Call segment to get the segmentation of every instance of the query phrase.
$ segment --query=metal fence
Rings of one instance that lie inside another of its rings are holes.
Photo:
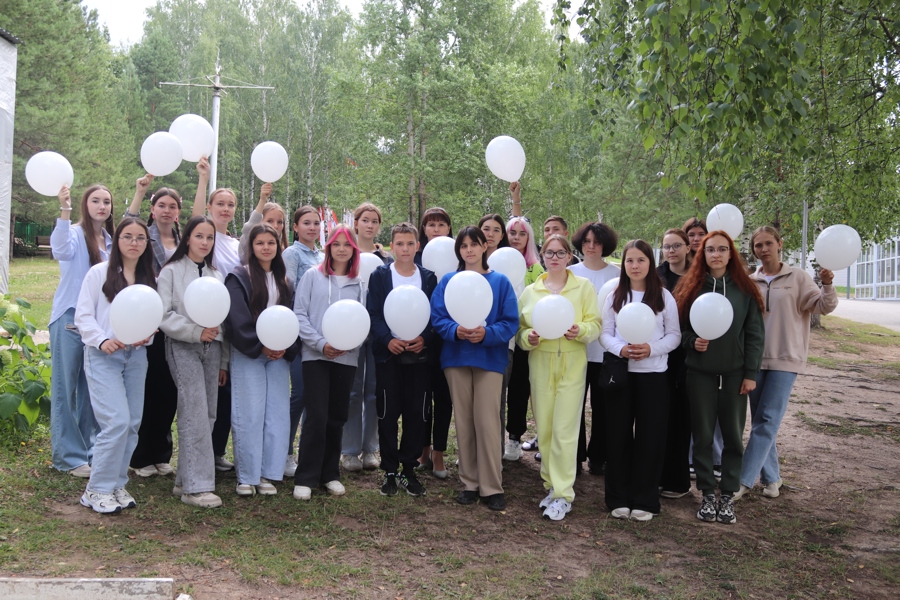
[[[53,226],[41,225],[36,223],[15,221],[14,230],[14,238],[21,238],[26,244],[35,244],[35,240],[37,236],[48,236],[52,234]]]

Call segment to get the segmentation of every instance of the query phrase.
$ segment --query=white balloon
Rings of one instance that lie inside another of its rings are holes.
[[[604,309],[605,303],[609,294],[613,292],[618,286],[620,278],[616,277],[604,283],[598,292],[598,306],[601,313]]]
[[[491,269],[507,276],[514,287],[524,282],[527,269],[527,265],[522,253],[513,248],[508,247],[498,249],[493,252],[488,259],[488,264]]]
[[[185,114],[175,119],[170,126],[169,132],[179,139],[183,150],[183,159],[192,162],[197,162],[203,157],[210,157],[214,151],[215,143],[215,133],[208,121],[199,115],[191,114]]]
[[[374,254],[366,252],[360,254],[359,276],[367,286],[368,284],[370,275],[376,269],[384,264],[380,258]]]
[[[165,176],[177,170],[183,159],[183,150],[181,144],[177,137],[168,132],[156,132],[147,137],[141,148],[141,162],[146,171],[155,176]]]
[[[852,265],[859,257],[862,247],[861,239],[857,231],[851,227],[843,224],[839,224],[828,227],[820,233],[814,245],[815,259],[823,268],[833,271],[842,270]]]
[[[251,166],[253,171],[259,179],[265,182],[274,182],[283,177],[287,170],[288,166],[288,155],[285,149],[279,143],[272,141],[265,141],[256,146],[251,155]]]
[[[322,333],[328,343],[337,350],[346,351],[352,350],[362,345],[369,333],[371,324],[368,312],[362,304],[355,300],[346,299],[338,301],[329,306],[323,317],[322,326]]]
[[[632,302],[622,307],[616,318],[616,326],[618,334],[630,344],[641,344],[649,342],[655,328],[655,315],[653,311],[648,305],[637,302]]]
[[[737,240],[743,232],[744,219],[740,209],[731,204],[724,203],[716,206],[708,213],[706,221],[707,229],[710,232],[718,230],[725,231],[733,240]]]
[[[147,285],[135,284],[127,287],[118,293],[111,304],[109,315],[115,338],[124,344],[129,345],[146,339],[153,335],[163,318],[163,303],[158,293]]]
[[[461,271],[452,276],[445,289],[444,297],[445,305],[451,318],[465,329],[474,329],[483,324],[490,312],[493,305],[493,292],[486,278],[481,274],[471,271]]]
[[[518,181],[524,170],[526,159],[524,149],[517,140],[509,136],[497,136],[488,145],[485,152],[485,159],[488,167],[493,174],[500,179],[510,182]]]
[[[71,165],[67,159],[58,153],[49,151],[43,151],[32,156],[27,163],[25,169],[26,180],[32,188],[38,193],[45,196],[57,196],[63,186],[71,187],[74,180],[74,173]]]
[[[441,236],[433,239],[426,245],[422,255],[422,263],[425,268],[434,272],[438,281],[446,274],[457,270],[459,262],[455,253],[455,241],[453,238]]]
[[[299,322],[293,311],[283,305],[275,305],[264,309],[257,319],[256,330],[257,336],[262,344],[267,348],[274,351],[281,351],[286,349],[296,342],[299,334]]]
[[[551,294],[543,298],[536,303],[532,313],[532,324],[535,331],[544,339],[552,340],[560,338],[571,328],[575,321],[575,309],[571,302],[563,296]]]
[[[691,307],[689,315],[691,325],[695,333],[703,339],[714,340],[724,335],[731,327],[734,315],[732,304],[724,295],[716,293],[706,293],[701,295],[696,299]]]
[[[192,320],[198,325],[205,328],[219,327],[227,316],[230,308],[230,296],[224,284],[214,277],[200,277],[188,285],[184,292],[183,303],[188,316]]]
[[[410,285],[402,285],[392,290],[388,295],[384,303],[383,312],[385,321],[394,336],[403,341],[410,341],[421,335],[427,326],[430,318],[430,303],[425,293],[417,287]]]

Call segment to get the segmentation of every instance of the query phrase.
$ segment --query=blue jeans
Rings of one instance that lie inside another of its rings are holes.
[[[62,471],[68,471],[91,462],[98,425],[92,409],[89,390],[84,368],[84,346],[80,335],[74,325],[75,308],[71,308],[49,326],[52,369],[51,392],[51,434],[53,467]]]
[[[341,454],[357,456],[361,453],[373,453],[379,450],[378,437],[378,418],[376,410],[376,373],[375,362],[371,342],[367,340],[360,349],[358,365],[350,395],[348,417],[343,429]]]
[[[90,390],[93,412],[99,425],[99,431],[97,435],[90,478],[86,489],[96,492],[111,493],[117,489],[124,488],[128,481],[128,468],[130,460],[138,441],[138,432],[142,421],[147,365],[146,348],[128,346],[109,355],[97,348],[86,347],[84,351],[84,368]]]
[[[776,445],[776,437],[787,408],[791,392],[797,373],[773,370],[761,370],[757,378],[757,386],[750,394],[751,428],[749,440],[745,450],[740,480],[742,485],[752,488],[758,477],[763,485],[777,482],[780,478],[780,470]]]
[[[289,425],[290,362],[284,359],[272,360],[261,354],[258,358],[253,359],[232,348],[231,356],[232,404],[231,425],[238,482],[242,484],[259,485],[261,477],[276,481],[282,481],[289,442]]]

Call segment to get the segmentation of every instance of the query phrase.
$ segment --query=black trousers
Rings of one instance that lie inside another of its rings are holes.
[[[691,440],[690,410],[686,388],[686,369],[684,365],[684,353],[679,349],[669,354],[667,376],[670,398],[666,451],[660,485],[665,490],[681,493],[688,492],[691,486],[688,457]]]
[[[590,441],[587,441],[586,433],[585,410],[582,411],[577,452],[577,462],[579,466],[588,458],[595,469],[601,467],[606,461],[605,424],[604,391],[599,385],[602,363],[588,361],[587,365],[585,395],[584,402],[586,407],[588,395],[590,396],[590,402],[592,410],[592,421]]]
[[[376,363],[376,409],[378,416],[378,430],[381,461],[381,469],[388,473],[398,473],[401,464],[404,471],[411,471],[416,467],[422,449],[421,440],[426,435],[427,413],[427,395],[430,365],[426,364],[402,365],[396,357],[392,356],[384,363]],[[402,431],[398,449],[399,421],[402,416]]]
[[[299,464],[294,476],[295,485],[313,487],[339,479],[339,466],[343,429],[348,417],[349,399],[357,367],[337,363],[327,360],[303,361],[303,380],[304,384],[303,401],[305,417],[302,423],[299,447]]]
[[[429,398],[426,402],[427,406],[427,419],[422,438],[423,442],[422,447],[433,446],[433,451],[446,452],[453,409],[449,388],[439,361],[427,366],[430,372],[429,383]]]
[[[232,396],[231,391],[231,380],[229,375],[225,385],[218,388],[217,407],[216,420],[212,432],[213,452],[215,456],[225,456],[229,436],[231,429],[231,400]]]
[[[520,441],[527,430],[527,411],[531,391],[530,384],[530,371],[528,363],[528,352],[515,345],[513,353],[512,368],[507,389],[507,417],[506,430],[511,441]]]
[[[138,436],[138,442],[130,461],[130,467],[141,468],[150,465],[170,462],[173,452],[172,426],[177,408],[177,388],[171,375],[165,355],[165,335],[159,330],[154,337],[153,342],[147,349],[148,368],[145,383],[145,398],[141,423]]]
[[[628,373],[628,384],[620,391],[606,392],[606,409],[607,459],[605,477],[605,503],[610,510],[624,507],[656,513],[660,510],[658,487],[665,453],[669,403],[666,373]]]

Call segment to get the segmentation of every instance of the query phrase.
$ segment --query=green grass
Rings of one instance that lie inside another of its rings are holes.
[[[32,258],[16,258],[10,261],[10,272],[9,293],[12,298],[24,298],[32,304],[32,308],[27,311],[28,318],[39,329],[48,329],[53,297],[59,282],[59,263],[50,257],[34,257]]]
[[[823,328],[820,332],[824,338],[835,343],[840,350],[845,350],[855,354],[861,354],[860,344],[865,344],[882,347],[895,346],[900,346],[900,332],[877,325],[861,323],[829,315],[822,318]]]

